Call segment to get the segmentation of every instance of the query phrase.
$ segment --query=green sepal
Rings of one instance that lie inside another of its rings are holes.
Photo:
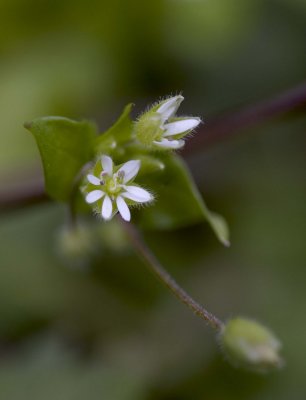
[[[164,163],[158,158],[153,156],[147,155],[139,155],[134,159],[139,159],[141,162],[141,167],[137,176],[138,180],[139,179],[144,176],[153,174],[157,172],[164,171],[165,167]]]
[[[126,147],[125,151],[124,158],[118,158],[117,162],[124,162],[127,160],[140,160],[141,166],[136,179],[138,180],[148,175],[154,174],[164,170],[165,166],[163,162],[156,152],[150,152],[148,148],[137,143],[133,143],[133,144]]]
[[[88,121],[75,121],[67,118],[59,117],[42,117],[26,123],[24,125],[35,137],[40,153],[44,170],[46,192],[54,199],[60,201],[68,201],[72,190],[75,178],[82,167],[93,158],[93,145],[97,130],[96,125]]]

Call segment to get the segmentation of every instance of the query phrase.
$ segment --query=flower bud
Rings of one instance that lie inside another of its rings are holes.
[[[99,224],[97,235],[97,238],[101,247],[106,251],[112,252],[118,255],[121,253],[126,251],[130,249],[130,243],[128,238],[121,224],[118,220],[114,219],[107,224]]]
[[[235,318],[228,321],[222,331],[220,337],[221,346],[226,356],[234,365],[248,368],[260,372],[266,372],[282,366],[283,362],[279,354],[281,348],[281,344],[271,331],[262,325],[252,320],[241,318]]]
[[[180,95],[170,97],[157,103],[146,112],[140,116],[134,127],[135,135],[139,142],[146,146],[161,150],[175,150],[184,146],[184,141],[182,138],[188,134],[198,126],[201,122],[200,118],[196,117],[176,117],[176,112],[184,98]]]
[[[57,250],[60,257],[64,260],[65,264],[78,269],[82,269],[86,268],[89,264],[92,256],[96,250],[96,244],[94,240],[94,234],[91,227],[80,225],[74,228],[68,227],[63,227],[58,236],[57,245]]]

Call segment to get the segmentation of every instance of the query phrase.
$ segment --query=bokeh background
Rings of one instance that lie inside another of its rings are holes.
[[[193,296],[223,319],[235,315],[250,316],[272,327],[284,344],[285,369],[268,375],[258,375],[232,368],[219,353],[213,333],[166,290],[134,255],[116,223],[92,228],[101,246],[96,250],[86,232],[78,245],[62,231],[66,215],[64,206],[49,202],[24,209],[0,213],[0,398],[6,400],[97,400],[211,400],[234,399],[271,400],[304,399],[306,395],[306,319],[306,266],[305,149],[306,111],[267,122],[227,141],[189,155],[186,159],[209,207],[223,214],[230,224],[232,247],[224,249],[205,223],[170,232],[145,232],[146,240],[163,263]],[[0,191],[42,180],[40,158],[33,138],[23,127],[23,122],[42,115],[60,115],[97,120],[101,131],[109,126],[127,102],[135,102],[135,114],[160,96],[181,92],[186,96],[181,111],[208,119],[270,97],[298,84],[306,77],[306,4],[304,0],[157,0],[148,2],[137,0],[89,1],[73,0],[0,0]]]

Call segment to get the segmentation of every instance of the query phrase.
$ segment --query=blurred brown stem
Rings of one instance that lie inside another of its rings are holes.
[[[43,181],[39,180],[33,182],[32,180],[25,184],[23,183],[19,186],[3,190],[0,190],[0,211],[6,211],[13,210],[34,205],[45,202],[49,200],[49,198],[45,192],[44,187]]]
[[[244,129],[252,127],[272,118],[306,106],[306,83],[302,83],[296,87],[282,93],[274,98],[260,102],[254,105],[249,106],[233,113],[230,113],[218,119],[206,122],[193,138],[187,142],[182,153],[186,155],[194,153],[217,143],[235,136]]]
[[[158,278],[178,299],[192,310],[194,314],[201,318],[214,329],[221,331],[224,326],[223,322],[213,315],[197,302],[188,294],[177,283],[163,267],[144,241],[141,236],[136,227],[129,223],[122,221],[122,224],[134,248],[143,259],[149,268]]]
[[[277,116],[300,108],[306,105],[306,83],[303,83],[298,86],[283,93],[276,97],[245,108],[241,110],[210,122],[208,121],[193,139],[188,142],[182,153],[185,156],[189,154],[194,153],[226,139],[233,137],[242,130],[256,125]],[[48,199],[43,186],[43,182],[39,182],[29,185],[23,185],[17,188],[0,190],[0,210],[7,210],[25,207],[33,204],[40,203]]]

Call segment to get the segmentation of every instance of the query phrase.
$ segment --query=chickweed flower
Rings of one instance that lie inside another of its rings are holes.
[[[112,160],[109,156],[103,155],[96,164],[92,172],[86,176],[88,183],[84,190],[87,193],[85,199],[88,204],[96,204],[95,210],[101,215],[104,220],[110,220],[118,211],[124,220],[130,221],[131,217],[129,207],[142,203],[147,203],[153,200],[153,196],[146,190],[131,183],[140,170],[140,160],[130,160],[119,167],[115,167]]]
[[[145,145],[163,149],[179,149],[184,145],[184,141],[182,138],[192,131],[194,129],[201,123],[201,119],[197,117],[175,117],[176,112],[184,98],[182,95],[176,95],[160,102],[142,115],[135,124],[135,133],[138,140]]]

